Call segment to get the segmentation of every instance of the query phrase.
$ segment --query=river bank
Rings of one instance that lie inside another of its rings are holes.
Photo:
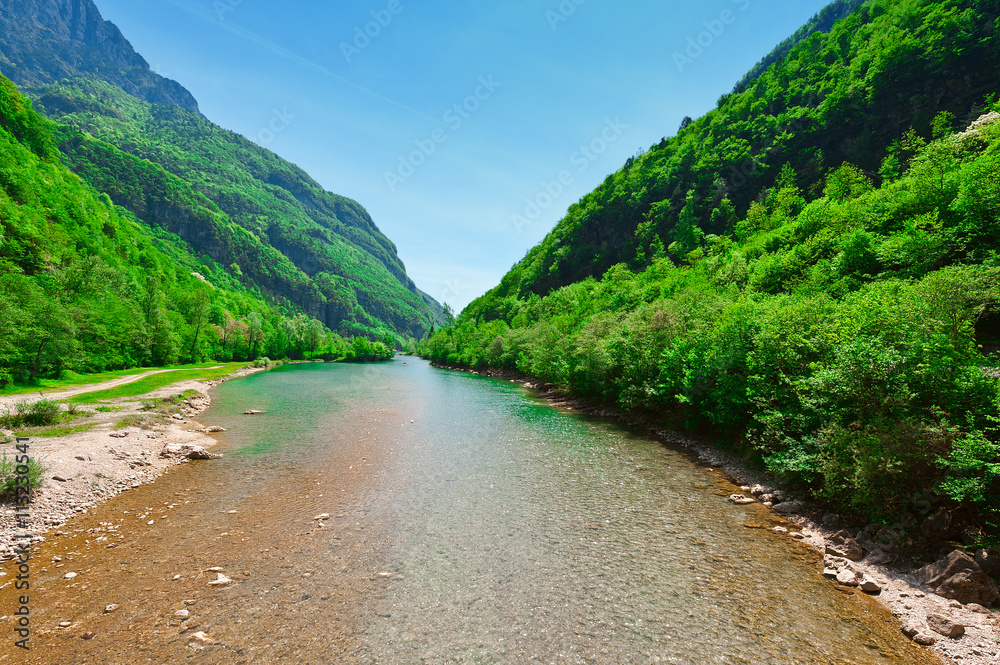
[[[211,405],[210,390],[221,383],[264,371],[268,368],[246,368],[220,379],[179,381],[143,395],[102,401],[105,410],[89,412],[86,416],[73,421],[74,429],[84,429],[63,436],[30,438],[30,456],[44,465],[43,485],[33,493],[28,530],[18,529],[13,507],[5,506],[0,514],[0,561],[14,557],[16,535],[30,533],[32,545],[44,541],[48,534],[76,515],[86,515],[91,508],[119,494],[154,481],[176,465],[191,462],[185,453],[163,454],[166,447],[180,445],[209,450],[216,442],[210,428],[194,419]],[[44,395],[55,400],[119,386],[143,377],[170,370],[160,370],[100,384]],[[9,456],[13,454],[13,444],[0,447]],[[157,410],[147,408],[150,401],[159,401]],[[7,400],[21,399],[25,396],[17,396]]]
[[[839,591],[846,593],[864,593],[862,586],[898,619],[900,628],[911,639],[931,649],[949,662],[976,665],[994,665],[1000,658],[1000,613],[974,604],[965,605],[938,595],[917,581],[913,559],[895,552],[890,536],[892,529],[875,531],[874,526],[857,524],[841,515],[825,511],[780,487],[762,472],[750,468],[735,456],[716,448],[709,442],[668,429],[654,419],[625,413],[613,407],[566,395],[550,385],[522,373],[491,369],[482,371],[467,368],[434,364],[438,368],[510,381],[533,390],[553,407],[614,419],[667,444],[680,447],[740,488],[732,496],[733,506],[760,503],[773,511],[776,519],[787,522],[787,526],[776,526],[775,530],[810,546],[825,556],[822,572]],[[963,628],[961,636],[952,638],[934,630],[930,624],[942,626],[939,618]],[[845,551],[858,545],[858,540],[866,546],[852,552]]]

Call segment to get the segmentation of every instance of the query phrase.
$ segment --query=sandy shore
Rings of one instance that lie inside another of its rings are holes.
[[[930,648],[948,662],[967,665],[996,665],[1000,660],[1000,611],[980,611],[937,595],[922,586],[913,575],[912,566],[894,566],[892,561],[880,561],[881,556],[869,553],[863,560],[848,564],[860,577],[865,576],[876,583],[880,590],[874,596],[899,620],[902,631],[919,628],[921,634],[932,636],[936,641]],[[643,430],[656,439],[686,449],[712,470],[725,474],[747,498],[762,503],[777,491],[795,499],[762,473],[749,469],[737,458],[717,449],[708,443],[674,431],[665,430],[655,422],[629,415],[614,408],[572,398],[533,378],[522,374],[492,370],[482,372],[453,367],[441,368],[504,379],[538,391],[552,406],[614,419]],[[808,544],[821,553],[825,553],[834,536],[846,529],[854,534],[863,529],[862,525],[852,525],[842,516],[820,510],[806,503],[797,513],[775,514],[776,520],[786,520],[788,537]],[[965,626],[965,634],[955,640],[930,631],[926,622],[928,615],[944,614]],[[844,586],[832,578],[829,582],[842,592],[863,593],[859,588]],[[825,556],[827,566],[844,565],[844,561]]]
[[[30,455],[45,466],[44,483],[34,494],[30,512],[30,532],[33,543],[44,541],[46,534],[57,529],[75,515],[86,514],[91,507],[118,494],[155,480],[174,465],[186,463],[188,459],[160,456],[166,444],[190,444],[210,449],[216,442],[203,424],[193,419],[211,406],[210,389],[225,381],[262,371],[264,368],[248,368],[219,380],[207,381],[191,380],[178,382],[139,397],[120,398],[103,402],[114,411],[95,412],[71,422],[71,426],[91,426],[87,431],[58,437],[30,439]],[[15,536],[25,532],[17,528],[13,508],[8,504],[0,508],[0,560],[11,558],[15,550]],[[58,400],[87,392],[108,389],[168,370],[161,370],[60,392],[47,393],[45,397]],[[160,418],[143,409],[144,401],[177,396],[187,391],[195,391],[171,408],[160,408]],[[149,422],[140,426],[117,427],[124,419],[144,416]],[[4,397],[0,408],[29,396]],[[13,443],[0,447],[9,456],[14,454]]]

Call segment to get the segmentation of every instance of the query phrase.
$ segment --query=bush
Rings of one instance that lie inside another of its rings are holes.
[[[0,499],[5,500],[15,497],[19,483],[22,474],[18,473],[18,465],[15,457],[8,457],[5,451],[0,456]],[[42,477],[45,471],[44,466],[34,458],[30,458],[27,468],[28,485],[30,489],[36,489],[42,485]]]
[[[59,420],[61,413],[61,409],[58,402],[44,398],[32,404],[25,400],[15,404],[12,410],[0,416],[0,425],[12,429],[28,426],[43,426],[56,424]]]

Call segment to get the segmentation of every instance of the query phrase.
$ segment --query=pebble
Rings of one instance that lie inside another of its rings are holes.
[[[69,572],[64,575],[64,579],[71,580],[69,579],[74,579],[78,574],[74,572]]]
[[[202,644],[213,644],[214,641],[207,635],[203,631],[199,631],[192,634],[189,639],[198,642]]]
[[[217,579],[208,583],[209,586],[225,586],[233,582],[232,580],[221,573],[218,573]]]
[[[104,609],[104,613],[111,613],[119,609],[119,605],[115,604],[108,604]]]
[[[756,500],[750,497],[740,494],[732,494],[729,498],[730,502],[740,505],[746,505],[756,503]]]
[[[61,482],[68,482],[68,480],[67,479],[63,477],[58,475],[51,476],[54,481]]]
[[[190,617],[190,613],[187,609],[183,609],[175,612],[173,617],[180,619],[186,619]]]
[[[775,526],[772,530],[776,533],[788,533],[788,529],[784,527],[779,526]]]
[[[313,518],[315,520],[321,521],[330,519],[330,515],[326,513],[323,513],[318,515]]]
[[[82,635],[82,639],[87,640],[89,640],[95,637],[95,633],[91,632],[92,631],[87,631]]]
[[[59,623],[59,627],[65,628],[70,627],[73,623],[68,621],[64,621]]]
[[[225,571],[223,567],[212,567],[206,570],[206,572],[213,572],[217,573]]]

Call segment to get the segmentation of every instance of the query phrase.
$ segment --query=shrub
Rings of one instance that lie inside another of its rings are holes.
[[[22,473],[19,473],[16,457],[9,457],[4,451],[0,456],[0,499],[6,500],[12,498],[16,495]],[[30,489],[36,489],[41,486],[45,467],[37,460],[30,457],[27,468],[28,485]],[[20,471],[24,471],[23,466]]]
[[[0,417],[0,425],[12,429],[27,426],[40,426],[53,425],[59,421],[61,410],[58,402],[44,398],[32,404],[25,400],[17,403],[13,406],[13,410],[9,411]]]

